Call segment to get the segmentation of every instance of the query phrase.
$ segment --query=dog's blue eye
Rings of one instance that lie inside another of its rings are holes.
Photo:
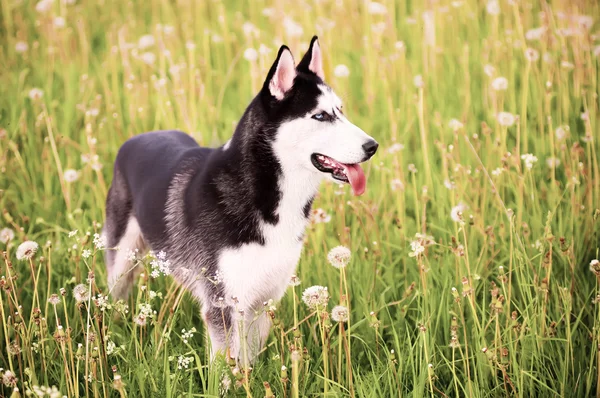
[[[326,112],[322,112],[312,116],[313,119],[320,121],[327,121],[332,119],[332,117]]]

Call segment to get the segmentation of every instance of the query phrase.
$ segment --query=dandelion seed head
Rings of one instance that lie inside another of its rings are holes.
[[[71,183],[77,181],[79,177],[79,172],[76,170],[72,169],[68,169],[64,171],[63,176],[64,180],[68,183]]]
[[[499,112],[497,116],[497,120],[500,125],[504,127],[509,127],[513,125],[515,123],[516,119],[515,115],[512,114],[508,112]]]
[[[9,228],[3,228],[0,232],[0,242],[7,244],[7,243],[15,238],[15,234],[13,230]]]
[[[348,264],[350,260],[351,256],[351,250],[344,246],[337,246],[330,250],[328,254],[327,258],[331,265],[336,268],[345,268]]]
[[[29,91],[28,95],[31,100],[36,101],[40,100],[43,96],[44,94],[43,90],[42,90],[38,88],[33,88]]]
[[[307,306],[311,309],[323,308],[327,305],[329,298],[329,294],[327,288],[322,286],[315,285],[308,288],[303,292],[302,299]]]
[[[504,77],[497,77],[492,81],[491,86],[495,91],[504,91],[508,89],[508,81],[509,80]]]
[[[253,62],[257,60],[258,58],[258,51],[253,48],[247,48],[244,52],[244,58],[248,61]]]
[[[87,302],[88,301],[90,297],[89,293],[88,286],[84,284],[77,284],[73,290],[73,295],[77,303]]]
[[[29,47],[27,43],[23,41],[18,41],[15,45],[15,51],[18,53],[23,53],[27,52]]]
[[[349,318],[349,312],[347,307],[341,305],[337,305],[332,309],[331,314],[331,318],[336,322],[347,322]]]
[[[338,64],[334,69],[334,75],[337,77],[341,78],[345,78],[349,76],[350,75],[350,71],[348,67],[346,65],[342,64]]]
[[[155,39],[153,35],[149,34],[148,34],[141,36],[138,41],[138,48],[142,50],[152,47],[155,43]]]
[[[37,243],[33,241],[25,241],[18,246],[16,253],[16,258],[19,260],[29,260],[33,258],[39,247]]]
[[[383,4],[376,2],[369,2],[367,6],[368,13],[372,14],[373,15],[384,15],[387,13],[387,9]]]

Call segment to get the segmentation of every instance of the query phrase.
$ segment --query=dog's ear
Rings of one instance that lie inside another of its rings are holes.
[[[324,80],[323,63],[322,55],[320,47],[317,36],[314,36],[311,41],[310,46],[307,52],[302,59],[297,68],[299,71],[306,72],[311,72],[313,73],[323,80]]]
[[[291,52],[287,46],[283,45],[279,51],[277,57],[268,74],[265,82],[263,86],[263,91],[268,92],[278,100],[282,100],[287,92],[292,88],[294,80],[297,74],[295,67],[295,63]]]

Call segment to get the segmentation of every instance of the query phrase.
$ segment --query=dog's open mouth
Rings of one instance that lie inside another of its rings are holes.
[[[329,173],[337,180],[351,185],[354,195],[358,196],[364,194],[366,187],[366,178],[363,170],[359,164],[345,164],[325,155],[315,153],[311,155],[311,160],[316,169],[324,173]]]

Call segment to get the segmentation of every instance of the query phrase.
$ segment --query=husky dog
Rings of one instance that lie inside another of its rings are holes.
[[[282,46],[261,90],[245,111],[231,139],[219,148],[201,148],[192,137],[180,131],[157,131],[135,136],[124,143],[117,154],[112,184],[107,197],[104,235],[108,246],[119,250],[108,250],[106,256],[109,288],[115,298],[126,298],[138,271],[128,257],[129,251],[143,252],[148,249],[163,253],[169,261],[171,274],[200,301],[204,320],[211,340],[213,356],[219,352],[244,363],[251,362],[263,346],[270,330],[270,319],[263,309],[268,299],[279,300],[286,290],[299,260],[312,203],[322,180],[327,179],[350,184],[354,194],[359,195],[365,191],[366,179],[360,164],[375,154],[379,144],[344,116],[341,101],[324,81],[321,49],[315,35],[308,51],[297,67],[288,46]]]

